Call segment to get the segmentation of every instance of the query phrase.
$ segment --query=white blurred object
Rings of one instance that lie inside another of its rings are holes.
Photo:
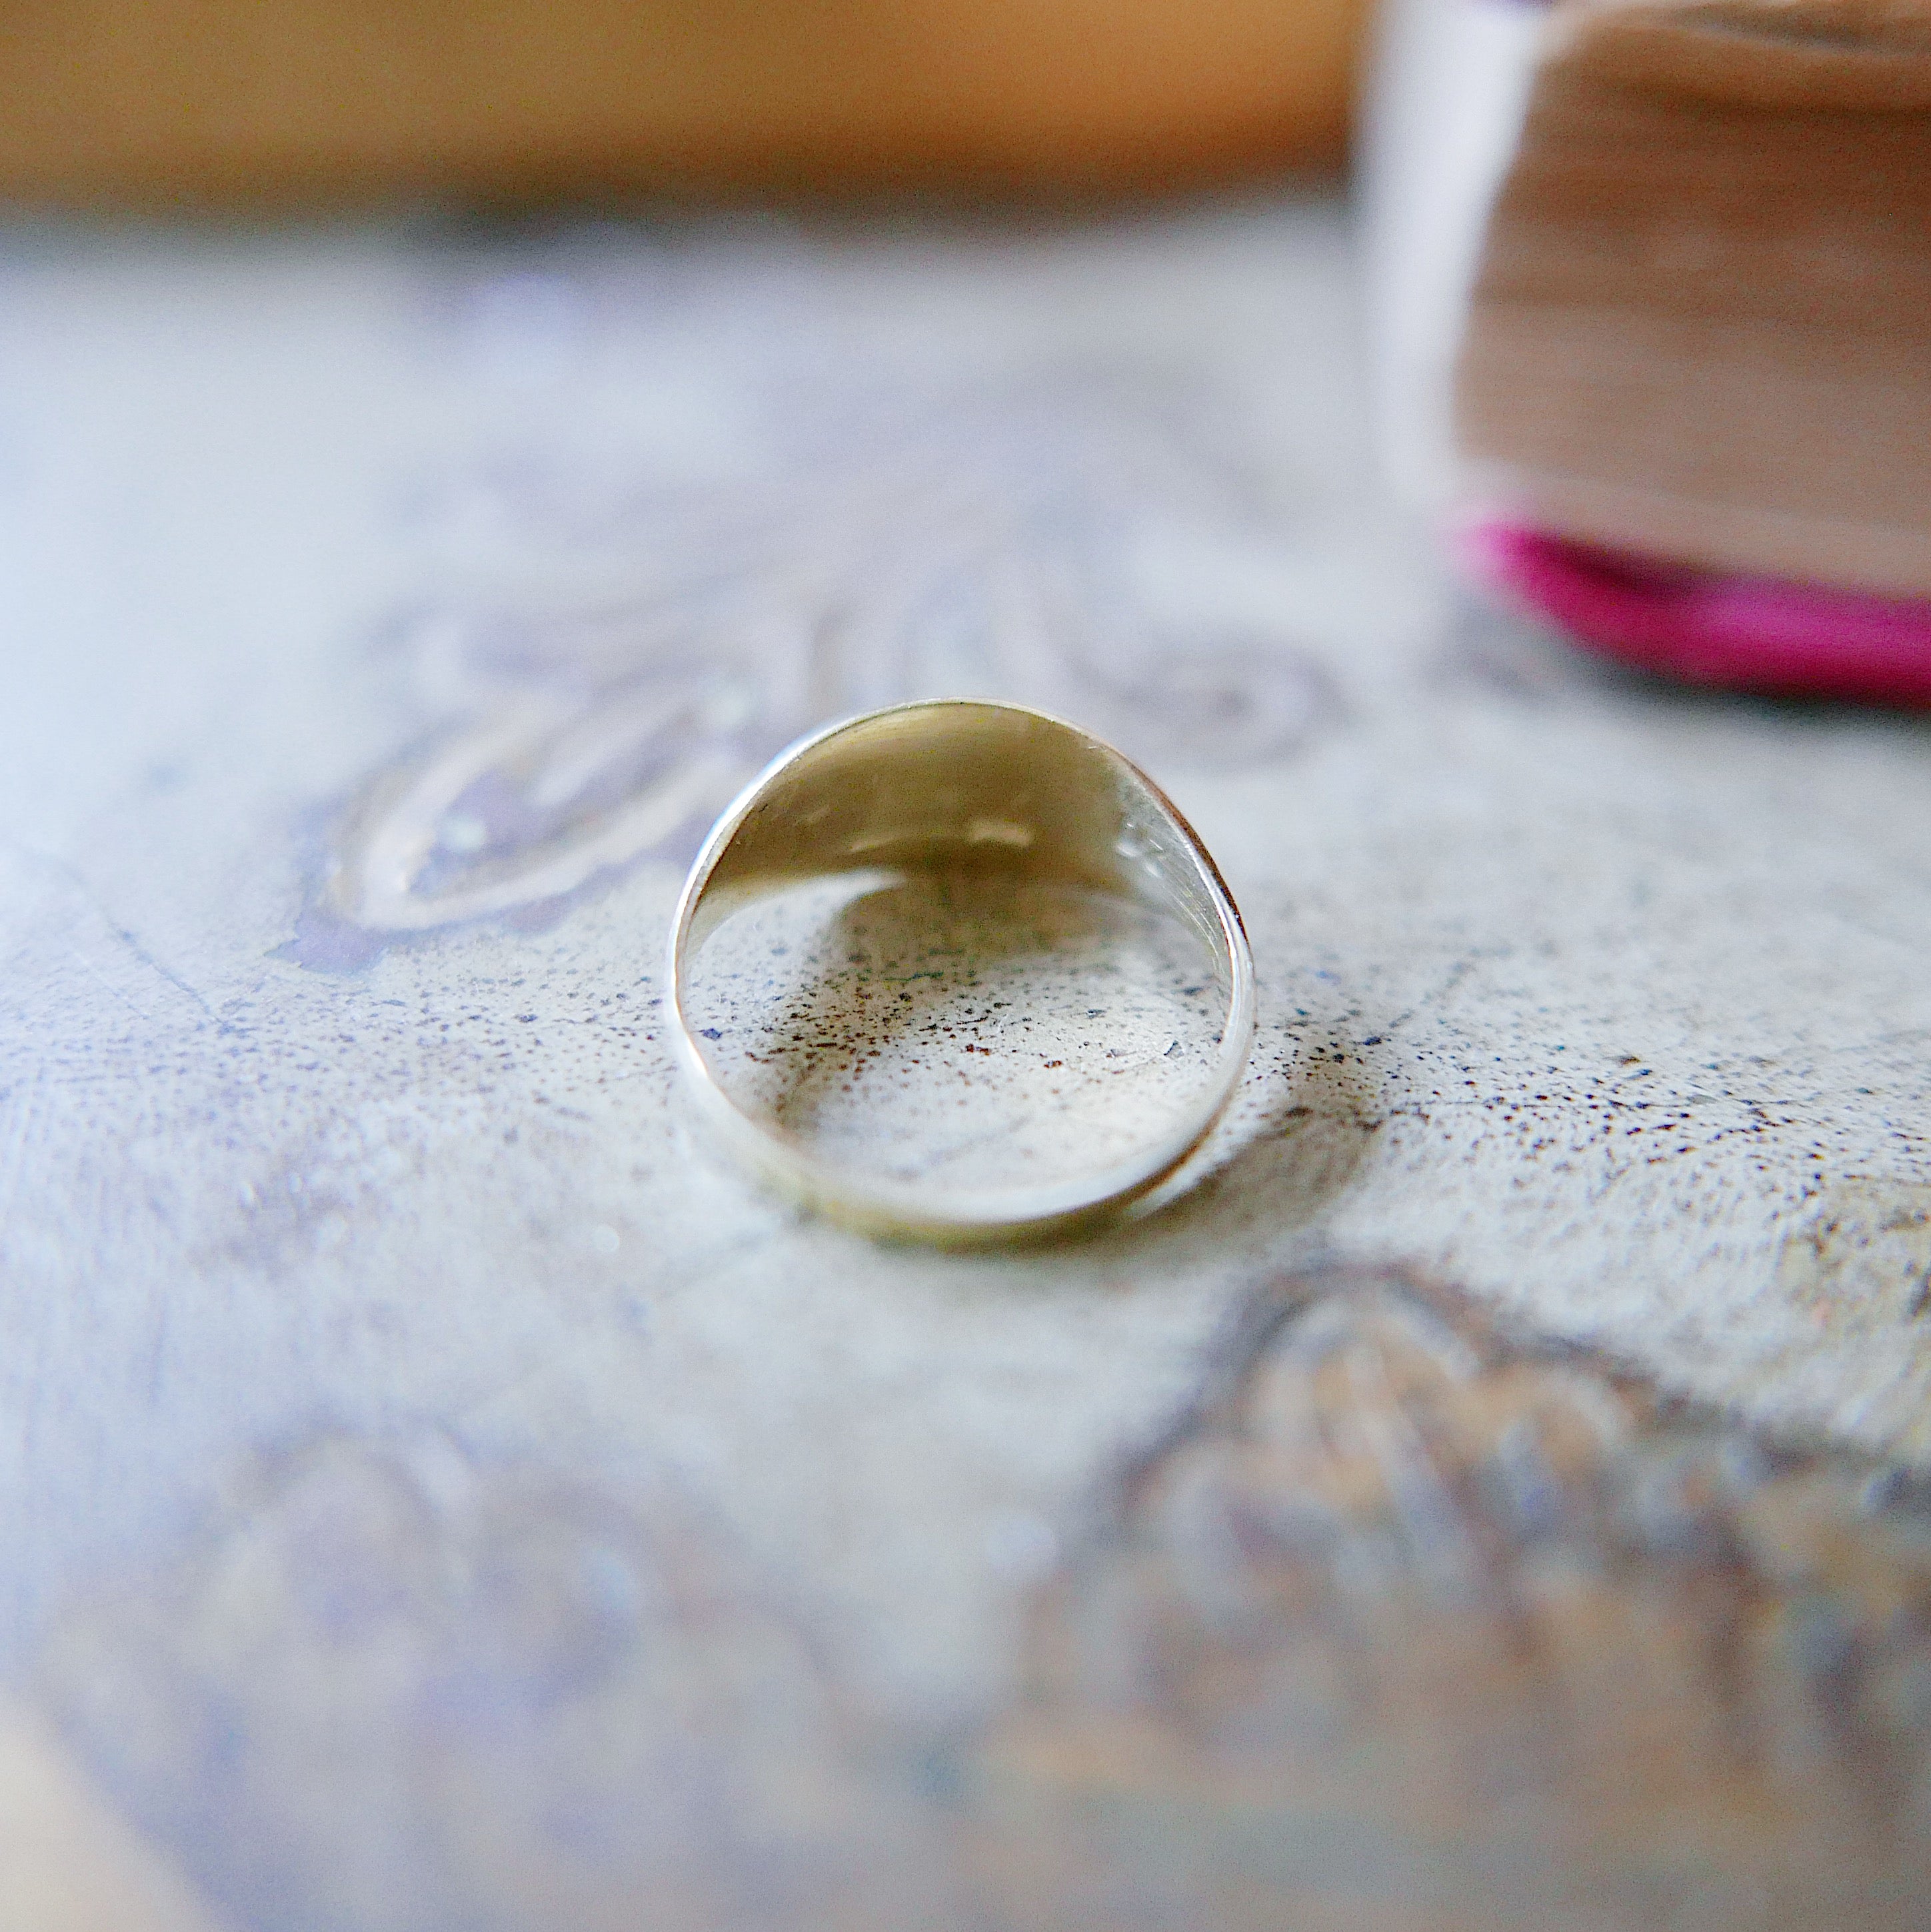
[[[92,1787],[44,1720],[0,1703],[0,1924],[11,1932],[218,1932],[217,1924],[166,1855],[132,1831]]]
[[[1437,514],[1452,502],[1456,474],[1452,424],[1452,375],[1491,206],[1518,141],[1546,11],[1523,0],[1387,0],[1382,10],[1360,125],[1359,214],[1371,365],[1372,423],[1380,456],[1397,493],[1412,509]]]

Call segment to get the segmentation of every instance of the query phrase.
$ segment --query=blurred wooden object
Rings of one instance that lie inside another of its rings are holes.
[[[0,10],[0,194],[19,202],[109,206],[359,200],[437,193],[518,201],[558,194],[921,190],[1074,193],[1169,187],[1335,160],[1343,141],[1361,0],[840,0],[830,8],[588,0],[550,8],[514,0],[368,8],[328,0],[80,1],[60,8],[17,3]]]

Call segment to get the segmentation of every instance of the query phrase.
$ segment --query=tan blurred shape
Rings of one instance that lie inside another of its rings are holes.
[[[0,1704],[0,1925],[10,1932],[219,1932],[173,1864],[116,1816],[86,1782],[46,1724],[23,1712]]]
[[[0,197],[101,206],[361,200],[425,192],[518,200],[562,193],[893,190],[1100,192],[1185,184],[1335,160],[1341,153],[1362,0],[0,0]]]

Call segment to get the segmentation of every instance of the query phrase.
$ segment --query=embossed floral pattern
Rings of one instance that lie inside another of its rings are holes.
[[[341,818],[310,925],[395,936],[491,916],[527,916],[641,859],[686,859],[709,821],[762,762],[805,729],[833,716],[926,695],[999,696],[1074,716],[1154,766],[1266,763],[1293,752],[1335,712],[1332,681],[1266,584],[1280,572],[1280,535],[1230,466],[1184,434],[1159,387],[1100,371],[926,390],[895,386],[849,362],[818,370],[809,404],[776,404],[745,474],[694,484],[653,471],[647,454],[577,464],[527,445],[497,450],[433,493],[427,514],[448,576],[396,629],[449,723],[371,780]],[[296,947],[296,957],[328,959],[326,930]],[[1248,608],[1229,609],[1227,585],[1248,586]]]

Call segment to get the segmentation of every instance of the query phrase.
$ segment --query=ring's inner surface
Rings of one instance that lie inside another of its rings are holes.
[[[815,746],[776,780],[715,864],[686,944],[683,1011],[713,1078],[740,1111],[850,1178],[982,1198],[1066,1186],[1156,1150],[1209,1101],[1220,1082],[1233,970],[1214,896],[1182,828],[1128,766],[1062,726],[999,707],[945,704],[869,719]]]

